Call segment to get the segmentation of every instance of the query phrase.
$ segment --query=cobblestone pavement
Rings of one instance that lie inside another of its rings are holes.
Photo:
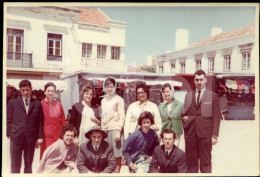
[[[220,128],[220,134],[218,139],[218,143],[213,147],[212,154],[213,174],[216,175],[234,175],[232,176],[241,175],[259,175],[259,136],[258,125],[257,121],[239,121],[232,120],[228,121],[222,121]],[[10,174],[10,161],[9,140],[5,137],[3,137],[2,160],[2,176],[7,176],[4,174]],[[33,174],[38,167],[39,163],[39,149],[36,149],[34,158],[33,169]],[[128,174],[128,166],[122,166],[120,174]],[[182,136],[180,147],[184,150],[184,137]]]

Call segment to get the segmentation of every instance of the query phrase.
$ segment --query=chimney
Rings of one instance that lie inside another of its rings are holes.
[[[188,30],[184,29],[177,29],[176,34],[175,49],[175,51],[180,50],[184,48],[188,47]]]
[[[152,64],[152,55],[148,55],[147,58],[147,66],[151,66]]]
[[[221,28],[213,27],[211,30],[211,37],[214,36],[215,36],[223,32],[223,29]]]

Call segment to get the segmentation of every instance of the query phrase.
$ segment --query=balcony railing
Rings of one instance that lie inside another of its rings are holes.
[[[127,68],[127,66],[126,61],[119,60],[107,59],[90,59],[82,58],[81,61],[81,67],[82,65],[83,69],[87,69],[88,71],[99,72],[126,72]]]
[[[7,67],[17,67],[28,68],[32,68],[32,54],[26,53],[7,52]]]

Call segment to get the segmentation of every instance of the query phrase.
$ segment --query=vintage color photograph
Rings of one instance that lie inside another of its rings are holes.
[[[151,173],[160,176],[195,176],[199,175],[220,176],[259,176],[259,4],[255,3],[32,3],[4,2],[3,31],[3,88],[2,176],[6,177],[17,174],[38,176],[44,174],[68,176],[80,176],[105,175],[112,172],[116,176],[129,176],[134,172],[146,177]]]

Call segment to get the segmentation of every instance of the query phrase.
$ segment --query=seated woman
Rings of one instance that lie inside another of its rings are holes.
[[[74,127],[70,125],[67,125],[61,130],[60,139],[59,139],[47,148],[44,152],[42,158],[40,162],[40,165],[37,171],[37,173],[64,173],[77,172],[76,160],[77,156],[77,148],[75,144],[73,142],[76,131]]]
[[[126,163],[129,167],[129,172],[132,173],[144,173],[148,172],[149,168],[149,165],[152,159],[152,157],[153,151],[156,145],[159,145],[158,135],[157,135],[156,131],[150,128],[154,123],[154,119],[151,113],[146,111],[142,113],[141,113],[138,120],[138,123],[141,127],[129,135],[124,144],[122,150],[123,155],[125,159]]]

